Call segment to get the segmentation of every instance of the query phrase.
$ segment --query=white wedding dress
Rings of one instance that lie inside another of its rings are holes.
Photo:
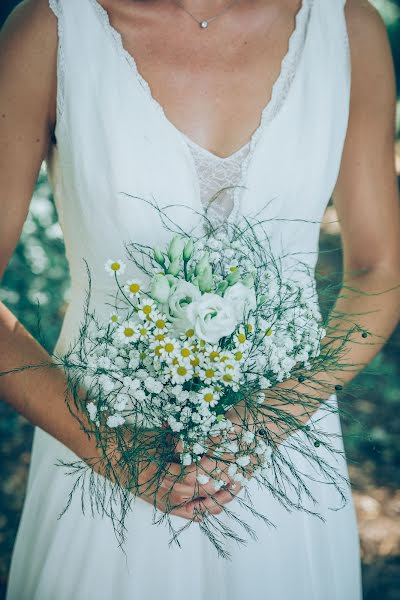
[[[125,241],[133,240],[150,245],[163,245],[169,237],[151,206],[139,198],[153,199],[186,231],[193,226],[194,216],[218,189],[233,183],[239,186],[220,197],[212,218],[240,221],[245,215],[268,219],[271,247],[285,266],[285,257],[296,255],[313,269],[317,260],[319,225],[337,178],[347,128],[350,91],[350,59],[343,0],[303,0],[271,98],[262,113],[260,124],[247,144],[230,157],[220,158],[191,141],[169,121],[123,44],[97,0],[49,0],[59,24],[57,143],[47,164],[63,231],[72,279],[71,299],[55,351],[63,352],[77,334],[87,287],[84,258],[92,269],[92,301],[101,313],[111,283],[102,266],[109,257],[123,258]],[[309,483],[325,522],[299,511],[287,512],[267,493],[250,483],[248,487],[256,508],[277,526],[270,528],[238,510],[239,516],[253,526],[258,538],[245,547],[228,544],[231,560],[221,559],[195,523],[181,536],[181,548],[169,545],[169,529],[152,524],[153,507],[138,498],[127,520],[126,557],[118,547],[110,521],[97,515],[82,514],[79,495],[75,496],[66,514],[59,519],[73,482],[55,462],[77,460],[72,452],[40,429],[36,429],[26,499],[13,555],[7,600],[322,600],[361,600],[358,534],[350,491],[347,504],[338,510],[340,501],[333,487],[316,481]],[[342,448],[340,421],[333,413],[320,424],[329,432],[338,434],[337,445]],[[347,476],[346,461],[340,458],[339,470]],[[305,472],[310,468],[297,457],[297,467]],[[179,517],[173,516],[177,528],[185,522]]]

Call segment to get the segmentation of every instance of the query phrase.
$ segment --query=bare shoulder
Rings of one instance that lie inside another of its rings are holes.
[[[28,101],[34,104],[36,100],[43,105],[50,108],[54,94],[56,82],[56,68],[58,37],[57,30],[57,20],[53,12],[50,8],[48,0],[24,0],[12,11],[0,32],[0,87],[6,87],[10,94],[16,94],[21,101],[24,91]]]
[[[358,99],[366,107],[370,105],[386,111],[393,111],[395,103],[395,79],[392,54],[384,21],[376,8],[367,0],[346,0],[345,12],[351,52],[352,74],[352,100],[354,104]]]

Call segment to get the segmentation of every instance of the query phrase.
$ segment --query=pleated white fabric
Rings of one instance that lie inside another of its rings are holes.
[[[277,528],[269,528],[245,514],[240,515],[254,527],[259,541],[249,541],[247,548],[230,546],[232,561],[222,560],[195,524],[181,536],[182,548],[168,546],[169,532],[165,527],[152,525],[152,507],[139,498],[127,521],[126,558],[118,548],[109,520],[82,514],[78,495],[63,518],[59,519],[72,483],[56,462],[78,459],[72,452],[40,429],[36,429],[26,498],[11,565],[8,600],[173,600],[360,600],[361,592],[357,527],[350,492],[347,504],[338,511],[339,499],[331,487],[317,482],[310,484],[325,522],[301,512],[288,513],[266,493],[251,485],[249,489],[256,508],[274,522]],[[168,119],[127,52],[98,0],[50,0],[50,5],[57,16],[59,28],[57,144],[47,164],[63,231],[72,280],[71,299],[55,351],[62,352],[76,336],[83,309],[86,285],[84,258],[89,263],[93,278],[93,301],[100,312],[111,281],[102,271],[108,257],[123,257],[125,241],[162,245],[168,236],[151,206],[122,194],[156,200],[186,230],[196,226],[193,211],[201,211],[201,192],[193,154],[181,133]],[[280,74],[241,164],[241,186],[235,193],[230,220],[258,215],[270,220],[270,237],[273,250],[290,267],[287,256],[295,254],[313,270],[317,259],[319,224],[337,178],[348,121],[351,72],[343,0],[303,0]],[[322,422],[327,431],[338,434],[337,446],[342,449],[340,422],[334,413]],[[346,462],[342,459],[338,468],[347,476]],[[308,466],[296,457],[298,467],[307,472]],[[184,523],[179,517],[173,517],[177,526]]]

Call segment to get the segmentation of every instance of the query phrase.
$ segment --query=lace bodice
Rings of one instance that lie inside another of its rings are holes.
[[[250,150],[250,141],[234,153],[226,157],[220,157],[199,145],[183,133],[181,134],[191,151],[195,165],[199,182],[201,202],[210,220],[220,222],[227,218],[232,212],[235,200],[234,193],[234,186],[240,185],[243,162]]]

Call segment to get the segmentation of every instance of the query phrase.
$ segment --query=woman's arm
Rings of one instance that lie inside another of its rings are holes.
[[[24,3],[13,12],[0,34],[0,209],[2,217],[0,221],[0,276],[3,273],[20,235],[27,213],[40,167],[48,151],[55,113],[57,35],[55,18],[45,0],[37,0]],[[95,450],[88,447],[89,440],[69,413],[64,399],[66,384],[61,369],[42,368],[0,377],[0,396],[34,424],[38,425],[80,455]],[[49,363],[50,358],[44,350],[29,334],[6,307],[0,304],[0,368],[2,372],[29,364]]]
[[[399,199],[394,156],[396,95],[392,56],[385,27],[379,14],[366,0],[346,0],[346,15],[351,49],[352,81],[349,122],[340,169],[333,196],[341,228],[344,262],[344,286],[331,314],[332,336],[340,334],[341,341],[357,323],[361,331],[350,335],[342,360],[343,370],[321,375],[321,385],[289,381],[279,386],[277,404],[287,388],[316,398],[327,399],[335,390],[335,385],[346,384],[373,359],[387,340],[398,322],[400,314],[400,222]],[[305,423],[313,413],[300,407],[290,409],[300,423]],[[286,436],[279,426],[272,426],[272,430],[281,440]],[[274,392],[268,391],[266,405],[275,403]],[[369,332],[367,337],[362,336],[362,331]],[[320,406],[315,400],[314,411]]]

